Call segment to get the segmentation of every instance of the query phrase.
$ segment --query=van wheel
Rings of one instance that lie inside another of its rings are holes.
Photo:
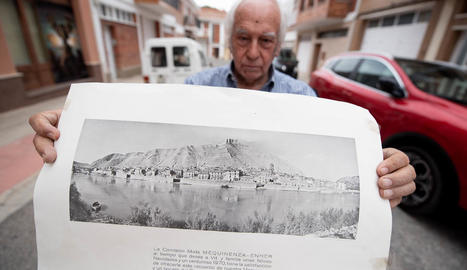
[[[410,164],[414,167],[416,174],[415,182],[416,186],[416,190],[411,195],[404,197],[400,205],[400,207],[409,212],[414,213],[425,214],[434,213],[441,206],[443,197],[449,195],[445,194],[446,186],[446,182],[443,182],[443,176],[441,168],[442,160],[438,161],[428,152],[422,148],[411,146],[400,146],[399,149],[407,154],[410,160]]]

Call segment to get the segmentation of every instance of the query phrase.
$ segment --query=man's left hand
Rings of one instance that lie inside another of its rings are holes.
[[[407,196],[415,191],[415,185],[414,180],[416,176],[414,168],[410,165],[408,156],[399,150],[392,148],[385,148],[383,151],[384,160],[377,166],[377,173],[379,177],[378,182],[380,196],[385,199],[389,199],[391,207],[393,208],[401,202],[403,196]]]

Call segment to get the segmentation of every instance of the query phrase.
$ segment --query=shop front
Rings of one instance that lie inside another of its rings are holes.
[[[0,49],[5,50],[2,54],[6,59],[0,63],[0,92],[1,96],[0,111],[4,111],[16,107],[32,103],[52,96],[64,94],[72,82],[93,81],[102,81],[100,65],[90,11],[89,1],[69,0],[0,0],[0,18],[1,28]]]

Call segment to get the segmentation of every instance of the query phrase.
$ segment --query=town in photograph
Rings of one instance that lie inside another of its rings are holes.
[[[72,169],[70,188],[70,220],[75,221],[182,229],[232,232],[263,233],[355,239],[357,231],[359,215],[359,179],[354,140],[349,138],[267,131],[154,123],[87,119],[82,130]]]

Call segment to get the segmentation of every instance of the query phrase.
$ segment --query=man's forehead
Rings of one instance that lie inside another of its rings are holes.
[[[250,34],[250,33],[247,29],[240,27],[238,27],[235,32],[235,33],[240,34]],[[261,32],[263,33],[259,33],[263,36],[275,37],[277,36],[275,32]]]
[[[258,27],[272,27],[272,29],[267,29],[273,32],[279,29],[280,21],[280,12],[278,7],[275,1],[247,1],[242,2],[238,7],[235,13],[234,27],[237,28],[236,26],[244,26],[247,24],[251,27],[257,28]]]

